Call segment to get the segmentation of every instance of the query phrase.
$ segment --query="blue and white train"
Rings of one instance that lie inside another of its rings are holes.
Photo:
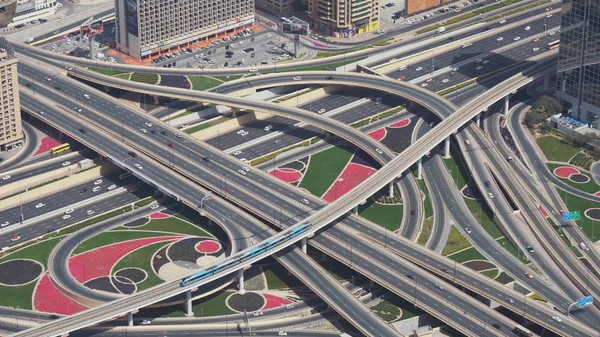
[[[205,269],[185,278],[181,281],[180,286],[183,287],[191,284],[213,275],[219,272],[244,262],[289,240],[307,231],[313,224],[307,223],[308,224],[303,224],[293,228],[285,235],[279,237],[273,240],[270,240],[259,245],[242,254],[238,254],[238,256],[233,256],[229,259],[208,269]]]

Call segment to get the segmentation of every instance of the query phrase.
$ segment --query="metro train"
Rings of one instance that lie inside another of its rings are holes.
[[[254,247],[247,252],[238,256],[234,256],[227,260],[210,268],[202,270],[181,280],[180,286],[183,287],[201,280],[213,275],[221,271],[244,262],[289,240],[307,231],[313,225],[309,223],[306,223],[293,228],[285,235],[278,237],[277,239],[271,240]]]

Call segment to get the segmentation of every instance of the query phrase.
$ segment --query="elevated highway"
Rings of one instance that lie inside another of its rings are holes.
[[[326,214],[324,218],[321,218],[317,217],[316,220],[325,219],[324,221],[328,221],[327,217],[332,217],[335,215],[330,214]],[[429,135],[429,138],[434,137],[436,137],[433,135]],[[431,142],[431,141],[427,139],[427,135],[426,138],[425,138],[427,142]],[[425,146],[429,146],[433,147],[433,144],[432,146],[431,143]],[[393,160],[397,163],[398,161],[398,159]],[[404,165],[410,165],[405,162]],[[383,170],[389,166],[385,166]],[[321,212],[318,212],[314,214],[318,214]],[[450,133],[453,131],[447,131]],[[394,175],[397,175],[397,173],[394,173]],[[348,196],[344,196],[345,199]],[[573,334],[576,335],[581,335],[579,334]],[[411,149],[407,150],[407,151],[411,151],[409,150]],[[426,152],[428,151],[422,150]],[[314,216],[311,218],[315,218]],[[324,208],[327,209],[328,207]],[[440,126],[442,125],[441,123]],[[420,145],[423,146],[425,145]],[[336,204],[335,202],[334,205]],[[571,333],[566,333],[569,334]],[[417,144],[419,144],[418,142]],[[406,153],[406,151],[404,152]],[[362,184],[361,186],[363,186]],[[351,207],[353,207],[352,205]],[[436,128],[437,130],[437,127]],[[118,139],[118,136],[117,137]]]

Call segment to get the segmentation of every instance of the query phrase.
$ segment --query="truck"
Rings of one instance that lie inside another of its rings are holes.
[[[444,27],[440,27],[436,29],[437,33],[441,33],[446,31],[446,28]]]

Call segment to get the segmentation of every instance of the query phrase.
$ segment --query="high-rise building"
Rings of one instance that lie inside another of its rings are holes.
[[[600,115],[600,2],[596,0],[578,0],[574,1],[563,1],[562,12],[559,55],[557,74],[557,86],[556,95],[558,99],[570,103],[572,110],[572,117],[578,118],[582,121],[593,121],[593,126],[597,128],[597,120]]]
[[[9,25],[12,21],[15,15],[17,6],[17,0],[0,0],[0,27],[5,27]]]
[[[253,23],[255,13],[254,0],[181,0],[177,1],[155,0],[115,0],[116,30],[116,46],[122,52],[137,59],[145,58],[173,48],[184,47],[210,37],[242,27]]]
[[[34,20],[43,19],[55,14],[58,8],[57,5],[57,0],[17,0],[16,12],[12,21],[8,26],[17,26],[27,24]]]
[[[15,58],[13,50],[4,37],[0,37],[0,125],[0,151],[4,151],[12,149],[16,145],[22,143],[23,136],[22,131],[17,68],[17,59]]]
[[[315,31],[328,36],[339,37],[349,37],[357,34],[377,31],[380,26],[379,16],[380,14],[380,5],[379,0],[308,0],[308,9],[311,19],[311,28]]]

